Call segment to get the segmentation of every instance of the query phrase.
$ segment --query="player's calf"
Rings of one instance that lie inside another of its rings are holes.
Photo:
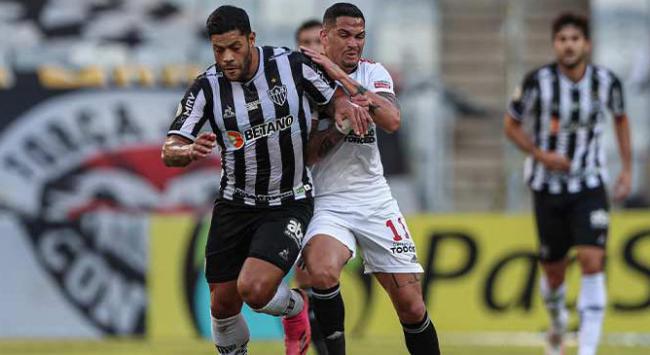
[[[232,355],[246,353],[250,334],[245,320],[241,314],[242,301],[237,292],[236,281],[230,281],[221,283],[210,283],[210,288],[211,326],[213,339],[218,353],[224,355]]]

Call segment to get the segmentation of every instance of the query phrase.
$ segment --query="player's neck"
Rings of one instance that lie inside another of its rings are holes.
[[[577,83],[583,78],[586,72],[587,66],[587,61],[583,61],[578,64],[572,67],[565,66],[561,64],[558,65],[560,72],[569,79],[573,82]]]
[[[259,69],[259,58],[258,48],[254,46],[251,55],[251,61],[247,71],[247,75],[245,77],[243,81],[247,82],[253,78],[256,74]]]
[[[358,65],[350,67],[346,66],[344,66],[341,64],[338,65],[343,69],[343,70],[345,73],[349,75],[356,71],[358,67]]]

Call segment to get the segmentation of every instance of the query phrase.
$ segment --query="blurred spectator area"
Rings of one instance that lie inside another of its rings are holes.
[[[522,178],[522,155],[503,137],[502,118],[508,99],[527,71],[553,60],[550,29],[551,20],[562,11],[571,10],[593,16],[594,60],[611,68],[624,80],[635,134],[635,194],[646,193],[650,126],[647,122],[650,42],[648,34],[650,1],[580,0],[410,0],[409,4],[387,0],[355,0],[366,16],[367,40],[364,55],[385,65],[393,75],[402,106],[403,128],[395,135],[380,134],[379,141],[387,177],[404,212],[429,211],[521,210],[529,208],[529,195]],[[294,47],[294,30],[303,20],[320,17],[333,0],[248,0],[217,2],[210,0],[0,0],[0,90],[11,88],[22,73],[36,74],[44,88],[69,89],[89,87],[185,87],[196,75],[214,61],[204,30],[205,17],[219,4],[232,3],[248,10],[258,43]],[[617,160],[615,141],[609,137],[608,156],[610,162]]]

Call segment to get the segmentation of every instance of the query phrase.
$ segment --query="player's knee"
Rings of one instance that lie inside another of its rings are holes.
[[[239,294],[244,302],[250,307],[254,309],[258,309],[262,308],[270,301],[273,296],[273,288],[268,285],[264,282],[260,280],[246,279],[248,280],[239,280],[237,284]]]
[[[579,259],[579,261],[582,273],[587,275],[590,274],[598,273],[602,271],[603,271],[603,262],[601,258],[582,258],[584,259]]]
[[[603,271],[604,267],[604,251],[598,250],[579,250],[577,254],[577,258],[581,268],[582,274],[592,274],[597,273]]]
[[[549,287],[552,289],[556,289],[561,286],[564,282],[565,278],[564,274],[560,272],[547,272],[546,275]]]
[[[327,289],[335,286],[338,284],[340,271],[336,266],[330,265],[325,265],[310,269],[310,273],[311,279],[312,287],[320,289]]]
[[[210,303],[210,307],[211,313],[214,317],[220,319],[229,317],[235,315],[239,313],[241,308],[241,304],[238,300],[234,299],[230,299],[226,297],[211,297]]]
[[[423,318],[426,312],[426,307],[423,301],[419,299],[410,299],[404,301],[398,302],[396,310],[399,318],[402,323],[410,324],[414,324],[420,322]]]

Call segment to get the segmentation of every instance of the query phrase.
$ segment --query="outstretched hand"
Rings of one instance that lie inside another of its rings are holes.
[[[330,78],[334,80],[340,80],[348,76],[337,64],[336,64],[323,54],[303,46],[300,46],[301,51],[306,55],[314,62],[322,66],[325,71]]]
[[[216,145],[216,137],[215,133],[209,132],[202,132],[197,138],[190,146],[189,151],[189,156],[192,161],[207,158],[212,151],[212,150]]]

